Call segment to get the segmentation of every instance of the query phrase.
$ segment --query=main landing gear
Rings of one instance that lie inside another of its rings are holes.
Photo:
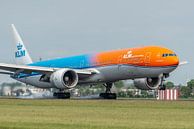
[[[108,83],[104,84],[104,85],[106,89],[105,93],[100,93],[100,95],[99,96],[104,99],[116,99],[117,97],[116,93],[111,93],[111,89],[113,85],[113,83]]]
[[[54,92],[53,95],[55,98],[60,99],[70,99],[70,92],[66,92],[63,90],[59,90],[59,92]]]

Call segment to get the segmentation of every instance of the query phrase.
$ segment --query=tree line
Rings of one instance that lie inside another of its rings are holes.
[[[156,92],[154,91],[146,91],[142,90],[140,91],[132,84],[134,83],[126,83],[123,81],[119,81],[115,83],[114,82],[113,92],[114,92],[118,93],[118,97],[135,98],[140,98],[138,97],[145,98],[155,98]],[[185,84],[187,85],[181,85],[183,84],[176,85],[171,81],[167,81],[165,84],[167,89],[171,89],[176,88],[180,91],[179,92],[180,97],[185,98],[194,98],[194,79],[192,79]],[[96,84],[98,85],[90,86],[78,86],[77,88],[80,96],[85,96],[94,94],[98,94],[104,92],[105,90],[105,86],[104,88],[103,84]],[[15,87],[22,86],[20,87],[25,86],[25,85],[19,82],[15,82],[11,83],[4,83],[0,84],[1,89],[6,86],[10,86],[12,90]]]

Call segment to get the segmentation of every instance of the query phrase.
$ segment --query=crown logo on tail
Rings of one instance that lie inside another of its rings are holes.
[[[18,43],[17,47],[17,51],[15,53],[15,58],[17,58],[22,57],[26,55],[26,51],[21,49],[23,48],[23,45],[21,43]]]
[[[17,48],[19,50],[21,50],[23,46],[22,44],[18,43]]]

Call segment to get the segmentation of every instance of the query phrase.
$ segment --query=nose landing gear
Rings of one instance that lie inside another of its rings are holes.
[[[165,82],[164,75],[161,79],[161,84],[159,86],[159,90],[166,90],[166,85],[163,83]]]

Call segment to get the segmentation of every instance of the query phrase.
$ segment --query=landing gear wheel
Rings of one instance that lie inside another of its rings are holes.
[[[159,86],[159,90],[166,90],[166,85],[162,84],[164,85]]]
[[[164,83],[165,79],[164,81],[164,75],[161,80],[161,83],[159,87],[159,90],[166,90],[166,85]]]
[[[116,99],[117,98],[117,94],[115,93],[111,93],[111,89],[113,85],[113,83],[107,83],[104,85],[106,88],[106,89],[105,93],[100,93],[99,97],[105,99]]]
[[[99,96],[104,99],[116,99],[117,97],[116,93],[100,93],[100,95]]]
[[[56,92],[52,95],[56,98],[59,99],[70,99],[70,93],[68,92]]]

